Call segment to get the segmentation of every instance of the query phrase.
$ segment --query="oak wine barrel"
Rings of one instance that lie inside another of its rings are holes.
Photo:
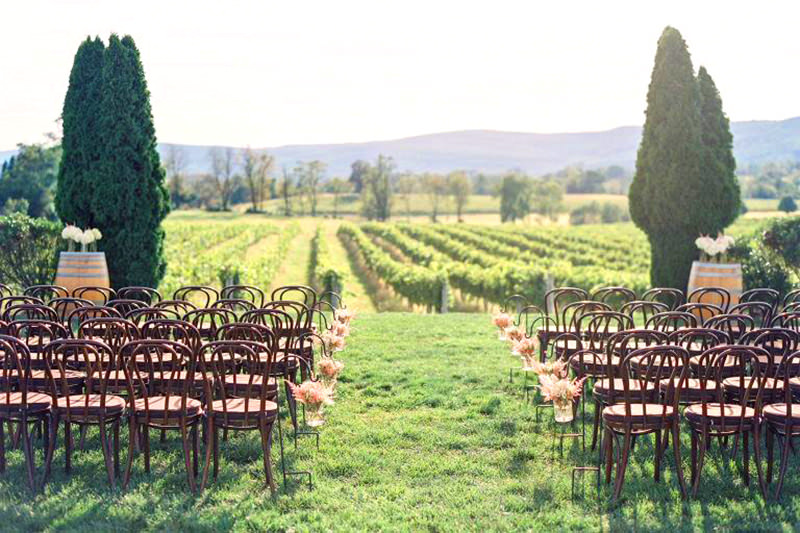
[[[85,286],[110,287],[110,283],[105,253],[101,252],[60,252],[55,284],[65,287],[71,294],[74,289]],[[99,305],[105,300],[100,293],[87,292],[83,297]]]
[[[738,304],[743,287],[741,263],[717,263],[693,261],[687,291],[687,295],[696,289],[703,287],[720,287],[726,289],[731,295],[730,306]],[[719,305],[719,300],[712,295],[705,295],[700,299],[701,303],[708,303]]]

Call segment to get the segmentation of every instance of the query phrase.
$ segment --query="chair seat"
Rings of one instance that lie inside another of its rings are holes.
[[[228,419],[241,420],[246,418],[254,422],[259,414],[264,414],[270,417],[277,415],[278,407],[276,403],[268,400],[264,402],[264,411],[261,410],[261,400],[254,398],[227,398],[223,400],[217,400],[212,402],[212,408],[215,417],[223,417],[227,415]]]
[[[737,376],[733,376],[723,379],[723,386],[726,391],[730,390],[739,392],[743,389],[749,389],[754,401],[757,393],[758,383],[753,383],[754,379],[753,377],[746,377],[743,379]],[[764,378],[764,393],[776,389],[783,389],[784,384],[783,379],[773,378]]]
[[[168,370],[164,371],[158,371],[154,372],[152,378],[154,382],[163,382],[171,380],[182,382],[189,379],[189,372],[181,370],[173,372]],[[207,378],[205,374],[196,370],[192,376],[192,381],[196,383],[201,383]]]
[[[238,388],[246,388],[251,382],[254,387],[260,387],[263,382],[263,378],[261,375],[241,374],[229,374],[225,376],[224,381],[229,388],[233,388],[234,384]],[[273,390],[277,391],[278,385],[277,379],[274,377],[270,377],[267,382],[268,390]]]
[[[78,394],[64,397],[60,397],[56,398],[56,402],[55,409],[61,413],[69,412],[71,416],[75,415],[79,416],[86,415],[93,417],[103,413],[113,415],[119,414],[125,409],[126,403],[124,399],[118,396],[112,395],[105,395],[105,404],[103,407],[103,395],[99,394]]]
[[[687,407],[685,411],[685,415],[690,422],[699,422],[706,418],[710,419],[713,424],[734,424],[744,415],[744,420],[754,420],[756,416],[755,410],[750,407],[743,407],[737,404],[724,404],[724,410],[722,404],[714,402],[706,404],[706,416],[703,415],[703,405],[700,403],[693,404]]]
[[[624,393],[624,380],[621,378],[614,378],[612,379],[604,378],[597,381],[594,385],[593,389],[594,393],[603,396],[610,394],[612,384],[615,394],[622,396]],[[644,385],[640,380],[634,379],[628,379],[628,388],[629,392],[651,391],[655,390],[655,384],[651,382],[644,382]]]
[[[573,370],[577,372],[581,371],[581,366],[583,373],[592,376],[604,376],[608,373],[607,358],[606,354],[595,354],[583,353],[571,359],[570,360],[570,365]],[[616,371],[619,367],[621,361],[618,356],[612,356],[611,361],[612,370]],[[599,365],[598,357],[603,363]]]
[[[718,386],[717,382],[709,380],[705,382],[705,389],[703,389],[700,379],[692,378],[687,378],[682,385],[680,393],[680,401],[682,404],[699,402],[703,400],[712,400],[716,397]],[[677,387],[680,378],[674,377],[660,380],[659,385],[660,389],[665,392],[668,390],[671,382],[673,387]]]
[[[616,404],[605,407],[602,412],[603,419],[607,422],[614,424],[619,424],[626,421],[626,406],[630,405],[630,419],[633,423],[638,424],[651,425],[658,424],[662,421],[671,422],[675,415],[675,411],[672,406],[652,403],[633,403],[629,404]]]
[[[167,418],[178,418],[182,413],[181,405],[182,401],[181,396],[170,396],[168,401],[166,396],[150,396],[152,397],[136,399],[133,406],[134,413],[138,416],[144,415],[148,409],[152,419],[158,422],[157,418],[163,418],[166,412]],[[185,415],[191,417],[202,414],[202,405],[200,401],[192,398],[187,398]]]
[[[787,403],[776,403],[764,406],[763,411],[763,416],[770,422],[782,425],[786,422],[787,416]],[[793,423],[800,423],[800,404],[791,403],[791,419]]]
[[[27,410],[33,412],[39,412],[48,410],[52,403],[52,399],[50,395],[34,392],[28,392],[25,399],[27,403]],[[23,403],[23,394],[20,392],[12,392],[10,393],[0,393],[0,412],[19,411]]]

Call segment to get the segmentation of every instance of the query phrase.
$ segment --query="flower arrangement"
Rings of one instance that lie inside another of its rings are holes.
[[[318,362],[318,372],[321,380],[328,390],[331,399],[335,393],[335,388],[339,375],[344,367],[344,363],[329,357],[322,357]]]
[[[733,246],[735,242],[734,238],[723,234],[719,234],[715,239],[709,236],[703,235],[695,240],[695,244],[701,252],[701,260],[715,262],[724,262],[725,256],[729,248]]]
[[[500,340],[505,341],[506,339],[506,329],[513,325],[513,321],[510,315],[504,312],[501,312],[493,316],[493,322],[495,326],[499,329],[499,336]]]
[[[574,416],[573,411],[573,402],[581,396],[586,377],[577,379],[571,380],[566,377],[559,377],[555,375],[540,375],[539,379],[540,383],[539,386],[545,401],[552,401],[554,408],[554,415],[557,422],[568,422],[572,420]]]
[[[332,354],[332,353],[344,350],[345,346],[345,336],[338,335],[332,330],[327,330],[321,336],[323,344],[327,353]]]
[[[533,366],[536,362],[540,349],[540,343],[538,337],[530,337],[524,336],[519,341],[513,344],[512,355],[518,355],[522,360],[524,371],[528,371],[533,370]]]
[[[62,239],[67,240],[69,247],[69,251],[75,251],[75,244],[80,244],[82,252],[97,250],[97,242],[103,238],[102,234],[98,228],[88,228],[83,230],[76,226],[72,225],[66,225],[61,232]]]
[[[350,330],[349,325],[338,321],[335,321],[331,326],[329,330],[335,335],[344,338],[349,336]]]
[[[506,339],[511,343],[512,347],[526,336],[526,333],[524,329],[517,326],[513,326],[506,328],[505,333]]]
[[[324,419],[322,419],[322,413],[324,406],[333,404],[329,391],[325,385],[319,381],[312,381],[308,380],[298,385],[287,381],[289,387],[296,402],[304,405],[309,416],[307,424],[312,427],[324,424]]]
[[[346,326],[349,326],[350,322],[354,319],[356,314],[355,311],[345,308],[340,308],[335,310],[334,315],[334,320]]]
[[[531,370],[537,374],[540,378],[543,376],[548,376],[563,377],[566,373],[566,365],[564,361],[558,360],[543,363],[536,361],[534,361],[531,366]]]

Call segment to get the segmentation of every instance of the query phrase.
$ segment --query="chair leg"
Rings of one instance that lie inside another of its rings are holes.
[[[142,446],[144,454],[145,473],[150,474],[150,430],[149,425],[143,423],[142,430],[142,437],[143,441]]]
[[[114,470],[109,443],[105,419],[101,416],[99,423],[100,442],[104,460],[107,471],[108,479],[109,483],[112,488],[115,486]]]
[[[596,400],[595,405],[592,437],[591,450],[594,451],[597,443],[601,413],[602,413],[602,407],[600,402]]]
[[[774,433],[771,426],[768,425],[765,432],[766,450],[767,454],[766,463],[767,461],[766,483],[771,485],[772,481],[773,468],[774,454]]]
[[[708,433],[708,428],[704,426],[699,443],[699,455],[696,476],[692,490],[692,497],[696,497],[697,491],[698,491],[701,474],[703,467],[709,438]]]
[[[114,473],[117,478],[120,474],[120,429],[121,419],[117,418],[113,424],[113,447],[114,469]]]
[[[0,473],[4,473],[6,469],[6,464],[5,441],[5,429],[4,431],[5,425],[0,421]]]
[[[259,422],[259,428],[261,436],[262,452],[266,481],[272,492],[274,493],[276,489],[272,473],[270,452],[271,448],[271,424],[267,424],[266,418]]]
[[[23,415],[21,420],[22,442],[26,465],[26,469],[28,477],[28,481],[31,491],[36,491],[34,466],[35,457],[31,445],[31,437],[29,429],[28,420],[26,415]]]
[[[750,479],[749,470],[749,431],[744,431],[742,437],[743,466],[743,477],[745,486],[749,486]]]
[[[123,483],[123,489],[127,489],[130,480],[132,469],[132,465],[137,445],[137,427],[138,423],[134,415],[129,418],[129,441],[127,463]]]
[[[791,437],[787,427],[787,431],[784,437],[783,445],[781,455],[781,461],[778,482],[775,494],[775,498],[779,501],[784,480],[787,471],[788,465]]]
[[[617,502],[621,493],[624,481],[624,476],[626,471],[632,445],[632,436],[629,428],[627,428],[624,437],[622,452],[617,465],[617,472],[614,492],[612,498],[612,502]]]
[[[662,454],[661,443],[662,445],[662,434],[661,430],[657,430],[654,434],[654,446],[655,450],[654,461],[654,482],[660,482],[660,477]]]
[[[204,426],[205,446],[205,460],[203,469],[203,473],[201,481],[200,489],[201,493],[205,488],[207,484],[210,465],[212,454],[213,441],[212,436],[216,431],[214,423],[213,417],[208,417]]]
[[[71,458],[73,442],[71,428],[71,422],[67,419],[64,426],[65,438],[65,472],[70,474],[71,468]]]
[[[44,475],[42,483],[43,488],[46,483],[47,483],[51,470],[52,461],[56,445],[57,433],[59,422],[57,413],[53,412],[48,418],[49,429],[48,434],[49,437],[45,455],[45,462]]]
[[[196,479],[199,473],[199,444],[198,437],[199,439],[198,428],[198,423],[196,423],[191,427],[192,450],[192,460],[193,474]]]
[[[610,484],[611,480],[611,476],[613,464],[613,437],[612,433],[610,429],[606,429],[604,433],[605,435],[603,440],[605,444],[605,450],[606,454],[605,459],[605,474],[606,484]]]
[[[759,487],[762,494],[762,497],[766,499],[766,488],[763,475],[761,462],[761,451],[760,447],[761,439],[761,423],[757,422],[755,425],[754,434],[754,457],[758,479]]]
[[[690,429],[691,449],[690,477],[690,483],[693,487],[696,477],[697,473],[697,465],[698,443],[698,438],[696,432]]]
[[[680,428],[677,416],[672,427],[672,441],[674,456],[676,467],[676,473],[678,480],[682,498],[685,498],[687,493],[683,471],[682,461],[680,447]]]
[[[212,433],[213,459],[213,478],[215,482],[217,481],[219,472],[219,433],[215,426],[214,430]]]
[[[193,470],[191,462],[188,430],[183,420],[180,424],[180,429],[183,448],[185,465],[188,480],[191,492],[196,493],[195,477],[192,474]]]

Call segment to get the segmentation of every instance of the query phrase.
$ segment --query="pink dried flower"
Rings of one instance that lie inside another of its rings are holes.
[[[507,313],[501,312],[493,316],[493,321],[495,326],[502,330],[504,330],[512,325],[512,318]]]
[[[352,320],[354,319],[356,314],[355,311],[345,308],[341,308],[334,311],[334,317],[335,321],[339,322],[345,325],[349,325]]]
[[[330,328],[330,331],[335,335],[344,338],[348,336],[350,332],[350,328],[348,324],[336,321]]]
[[[344,363],[341,362],[329,357],[322,357],[318,363],[319,373],[327,379],[336,379],[344,367]]]
[[[326,349],[328,353],[331,353],[343,350],[345,347],[345,337],[336,335],[333,331],[327,330],[322,336],[322,340]]]
[[[328,405],[333,403],[328,388],[321,382],[308,380],[299,385],[287,381],[293,396],[297,402],[315,408],[324,405]]]
[[[513,345],[521,340],[525,337],[525,330],[517,326],[512,326],[505,329],[506,339]]]
[[[570,380],[564,377],[559,377],[552,375],[543,374],[539,376],[539,386],[546,401],[564,402],[577,400],[581,395],[585,378]]]

